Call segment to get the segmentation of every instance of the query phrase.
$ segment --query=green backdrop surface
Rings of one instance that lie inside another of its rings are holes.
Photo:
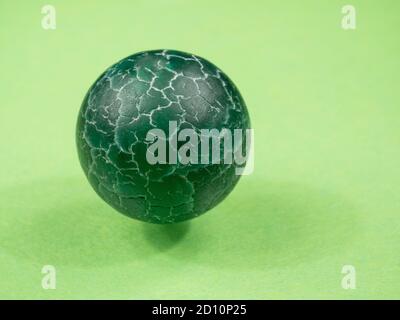
[[[116,298],[131,299],[218,298],[277,299],[286,298],[351,299],[400,297],[400,84],[399,1],[351,1],[357,12],[356,30],[342,30],[341,25],[343,1],[171,1],[52,1],[48,3],[56,7],[56,30],[44,30],[41,25],[43,1],[0,1],[0,24],[0,298],[60,299],[65,298]],[[87,183],[77,159],[74,137],[76,119],[81,102],[90,85],[111,64],[135,52],[160,48],[170,48],[194,53],[212,61],[229,75],[238,86],[247,104],[255,131],[255,169],[252,175],[243,177],[233,193],[221,204],[205,215],[190,222],[174,226],[149,225],[124,217],[102,202]],[[55,266],[57,274],[56,290],[44,290],[41,285],[43,265]],[[357,288],[346,291],[342,286],[342,268],[347,264],[355,267]]]

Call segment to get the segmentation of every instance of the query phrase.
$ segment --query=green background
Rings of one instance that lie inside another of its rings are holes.
[[[185,1],[9,1],[0,2],[0,289],[0,298],[33,298],[37,299],[84,298],[171,298],[278,298],[348,298],[400,298],[400,154],[399,1],[350,1],[357,11],[357,30],[345,31],[341,27],[343,1],[320,0],[316,1]],[[135,52],[160,48],[170,48],[191,52],[209,59],[227,73],[238,86],[248,106],[255,131],[255,172],[244,178],[226,200],[207,214],[188,223],[174,226],[149,225],[121,216],[99,199],[86,180],[77,159],[74,137],[76,119],[81,102],[90,85],[111,64]],[[45,290],[41,288],[42,265],[54,265],[57,271],[57,290]],[[57,14],[57,30],[43,30],[41,9],[44,4],[54,4]],[[346,290],[341,287],[343,265],[353,265],[356,269],[356,290]]]

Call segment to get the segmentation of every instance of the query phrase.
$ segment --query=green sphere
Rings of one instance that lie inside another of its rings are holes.
[[[193,162],[184,164],[180,162],[149,163],[147,156],[149,145],[148,134],[151,129],[159,128],[168,134],[172,122],[176,123],[178,131],[188,127],[199,133],[201,129],[229,130],[250,128],[249,116],[244,102],[238,90],[230,79],[219,69],[207,60],[191,54],[173,50],[155,50],[134,54],[118,62],[106,70],[92,85],[83,101],[77,122],[76,139],[80,163],[91,185],[99,196],[118,211],[132,218],[152,223],[173,223],[191,219],[204,213],[218,204],[231,192],[241,176],[236,173],[237,163]],[[172,153],[169,147],[171,140],[166,140],[167,150]],[[179,140],[177,148],[184,143]],[[221,154],[225,153],[222,146]]]

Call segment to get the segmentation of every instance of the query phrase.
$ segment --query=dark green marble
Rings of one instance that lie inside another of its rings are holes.
[[[183,52],[168,50],[156,50],[134,54],[120,61],[105,71],[90,88],[82,104],[77,125],[76,138],[80,163],[90,183],[99,196],[118,211],[130,217],[153,223],[172,223],[194,218],[214,207],[232,191],[240,176],[235,174],[236,164],[162,164],[150,165],[146,159],[146,133],[153,128],[160,128],[168,132],[168,121],[177,121],[179,130],[187,127],[199,129],[249,128],[250,122],[245,104],[238,90],[229,78],[213,64],[202,58]]]

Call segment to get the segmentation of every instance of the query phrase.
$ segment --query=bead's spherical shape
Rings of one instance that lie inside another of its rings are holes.
[[[134,54],[118,62],[105,71],[90,88],[82,104],[78,119],[76,134],[78,153],[81,165],[90,183],[99,196],[118,211],[130,217],[153,223],[172,223],[191,219],[214,207],[230,193],[240,177],[234,170],[239,166],[235,163],[194,162],[185,164],[181,162],[150,163],[147,156],[150,141],[146,137],[150,130],[157,128],[163,130],[169,138],[175,134],[169,132],[172,123],[176,124],[178,131],[188,127],[198,132],[202,129],[216,129],[220,131],[225,128],[230,130],[250,128],[249,116],[244,102],[238,90],[229,78],[217,67],[203,58],[187,53],[170,50],[155,50]],[[168,157],[175,149],[168,149],[172,140],[167,140]],[[184,143],[179,139],[176,148]]]

